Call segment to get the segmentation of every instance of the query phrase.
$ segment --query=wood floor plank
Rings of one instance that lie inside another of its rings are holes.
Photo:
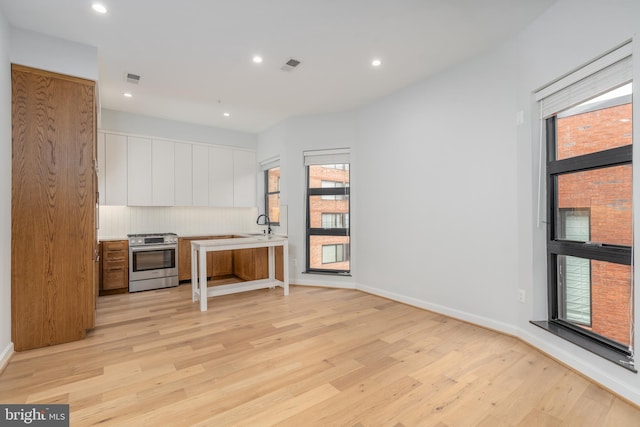
[[[176,288],[99,297],[96,328],[80,341],[15,354],[0,376],[0,403],[69,403],[72,426],[227,426],[427,426],[444,427],[477,426],[640,426],[640,410],[512,337],[409,306],[353,290],[292,286],[290,296],[284,297],[281,289],[261,290],[211,298],[208,312],[200,312],[198,303],[191,303],[190,283]]]

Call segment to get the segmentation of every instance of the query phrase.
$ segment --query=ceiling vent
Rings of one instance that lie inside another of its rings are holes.
[[[281,70],[289,72],[290,71],[291,71],[297,67],[301,64],[301,61],[291,58],[284,63],[284,64],[281,68]]]
[[[125,78],[128,83],[137,84],[139,84],[140,78],[140,76],[135,74],[129,73],[127,73]]]

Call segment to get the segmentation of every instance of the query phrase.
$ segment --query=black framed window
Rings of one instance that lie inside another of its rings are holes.
[[[633,280],[632,250],[633,234],[632,187],[632,146],[631,83],[622,91],[612,91],[596,99],[565,110],[546,119],[547,161],[547,205],[549,222],[547,233],[548,299],[548,322],[535,322],[562,337],[633,371]]]
[[[348,274],[350,270],[350,223],[349,219],[350,209],[350,164],[346,161],[327,161],[327,156],[313,157],[305,157],[307,181],[306,221],[307,225],[306,236],[306,272],[312,273],[335,274]],[[341,159],[348,159],[348,155],[342,155]]]
[[[269,217],[271,225],[280,225],[280,167],[278,166],[267,169],[264,171],[265,191],[265,211]]]

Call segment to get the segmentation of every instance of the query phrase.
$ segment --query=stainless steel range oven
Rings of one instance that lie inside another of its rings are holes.
[[[133,292],[178,286],[178,236],[173,233],[158,233],[154,234],[128,234],[129,244],[129,292]]]

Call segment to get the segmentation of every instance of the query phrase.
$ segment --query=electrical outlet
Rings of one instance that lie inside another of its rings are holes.
[[[524,303],[526,302],[526,294],[525,290],[521,289],[519,289],[518,292],[518,298],[519,302]]]
[[[297,259],[293,258],[295,259],[292,259],[293,266],[297,266]]]

